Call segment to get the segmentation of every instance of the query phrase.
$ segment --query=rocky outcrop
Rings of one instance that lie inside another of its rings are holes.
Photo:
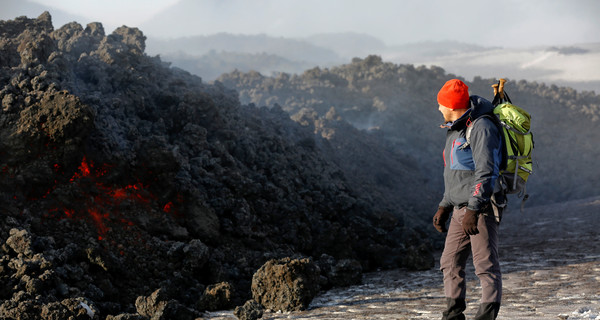
[[[43,320],[92,312],[94,317],[118,319],[192,317],[207,308],[241,304],[250,297],[252,274],[268,260],[291,256],[332,257],[332,265],[352,273],[359,269],[354,263],[347,269],[343,261],[356,261],[363,269],[410,266],[407,254],[424,238],[405,207],[392,208],[365,194],[325,150],[332,148],[327,139],[315,137],[312,129],[296,124],[283,109],[240,105],[237,93],[218,83],[211,85],[144,52],[146,39],[140,30],[123,26],[107,36],[99,22],[82,26],[74,22],[54,30],[49,13],[35,19],[23,17],[0,23],[0,208],[0,301],[0,318],[25,317]],[[200,302],[208,286],[227,281],[236,290],[215,292],[214,296],[227,298],[205,306]]]

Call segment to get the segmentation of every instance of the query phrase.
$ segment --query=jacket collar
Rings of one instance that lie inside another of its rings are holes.
[[[472,112],[472,109],[468,109],[461,117],[450,124],[450,129],[454,130],[459,129],[460,129],[465,126]]]
[[[450,129],[455,130],[464,128],[469,120],[469,119],[474,120],[482,115],[493,112],[494,106],[491,102],[486,99],[476,95],[472,95],[470,98],[470,103],[471,107],[458,119],[451,123]]]

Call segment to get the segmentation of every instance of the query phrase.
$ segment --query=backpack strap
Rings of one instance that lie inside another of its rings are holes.
[[[520,212],[523,213],[524,211],[524,207],[525,203],[528,199],[529,198],[529,194],[526,193],[526,186],[524,186],[523,190],[518,196],[519,198],[523,197],[522,198],[520,209]]]
[[[500,124],[505,128],[520,135],[526,135],[530,133],[530,130],[526,132],[522,132],[515,128],[514,128],[507,124],[503,121],[499,120]]]
[[[457,149],[462,150],[470,146],[470,144],[471,140],[470,140],[472,129],[472,124],[466,128],[465,134],[466,142],[461,145],[461,146]]]
[[[494,120],[498,118],[494,115],[488,114],[483,114],[471,122],[471,125],[466,127],[466,129],[465,133],[466,143],[465,143],[459,147],[460,150],[464,149],[470,145],[471,139],[470,141],[472,129],[475,122],[476,121],[480,119],[485,117],[489,118],[495,123],[499,123],[499,121]]]

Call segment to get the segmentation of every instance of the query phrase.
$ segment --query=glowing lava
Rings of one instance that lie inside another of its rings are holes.
[[[69,184],[77,184],[77,189],[82,191],[79,205],[63,204],[61,208],[53,208],[48,211],[48,216],[57,218],[80,219],[90,221],[96,226],[99,241],[105,239],[107,234],[112,230],[111,226],[119,226],[127,229],[135,224],[131,221],[122,217],[119,209],[124,205],[128,205],[137,209],[150,210],[155,206],[161,208],[157,203],[157,199],[142,182],[138,182],[123,186],[109,186],[100,181],[103,176],[109,172],[111,166],[107,165],[96,167],[93,162],[84,156],[77,170],[69,180]],[[162,212],[173,213],[175,205],[171,201],[162,206]],[[56,185],[45,197],[51,194],[56,189]],[[54,169],[58,171],[59,165],[54,165]]]

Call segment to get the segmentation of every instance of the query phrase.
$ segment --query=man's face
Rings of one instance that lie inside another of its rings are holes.
[[[440,104],[439,105],[439,110],[442,114],[444,118],[444,122],[451,122],[454,120],[450,120],[450,112],[452,110]]]

